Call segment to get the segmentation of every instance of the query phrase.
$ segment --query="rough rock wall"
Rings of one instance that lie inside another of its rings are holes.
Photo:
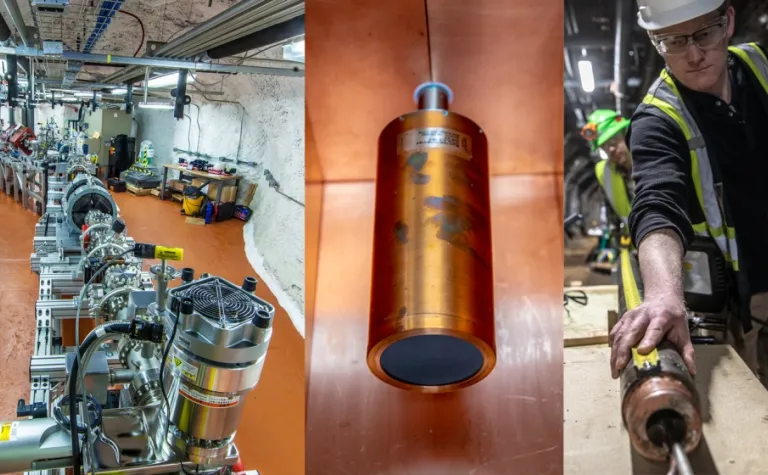
[[[193,105],[186,108],[184,120],[176,121],[170,110],[137,109],[135,115],[138,128],[137,144],[144,140],[151,140],[154,144],[157,164],[176,162],[183,153],[173,152],[175,148],[228,159],[227,166],[236,166],[238,174],[243,175],[238,194],[238,204],[242,204],[250,184],[257,185],[254,199],[248,204],[254,213],[244,229],[244,240],[249,261],[291,317],[300,333],[304,334],[304,79],[253,75],[238,75],[227,78],[222,87],[223,95],[208,96],[211,100],[236,102],[236,104],[200,100],[200,96],[193,96]],[[270,187],[264,172],[269,171],[279,185],[282,195]],[[216,80],[198,78],[209,85]]]

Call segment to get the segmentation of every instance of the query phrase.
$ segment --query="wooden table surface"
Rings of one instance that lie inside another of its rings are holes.
[[[185,167],[175,164],[165,164],[164,167],[168,169],[175,170],[183,173],[189,175],[220,181],[238,180],[244,178],[239,175],[217,175],[205,172],[194,170],[190,170]]]
[[[699,448],[690,457],[696,475],[756,475],[768,474],[768,458],[765,454],[765,445],[768,440],[768,393],[730,346],[723,345],[696,346],[697,386],[702,401],[703,429],[704,438]],[[610,349],[606,347],[584,347],[564,349],[565,451],[565,475],[591,475],[600,474],[623,475],[644,475],[667,474],[668,465],[651,463],[634,452],[631,448],[628,435],[621,421],[619,381],[610,378],[609,361]]]
[[[561,176],[501,176],[493,179],[491,192],[498,362],[489,378],[463,391],[442,395],[422,395],[393,388],[373,377],[366,364],[366,354],[374,210],[374,183],[326,184],[322,194],[322,217],[313,328],[310,332],[307,429],[307,475],[539,475],[562,474],[562,280],[563,245]]]

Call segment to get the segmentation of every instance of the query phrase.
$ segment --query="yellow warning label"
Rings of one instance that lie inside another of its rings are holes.
[[[0,442],[5,442],[10,440],[11,434],[12,424],[10,423],[5,423],[0,426]]]
[[[636,367],[640,369],[651,367],[654,367],[658,365],[658,353],[657,349],[653,349],[648,355],[642,355],[638,352],[636,348],[632,349],[633,360]]]
[[[174,248],[159,246],[155,246],[155,259],[161,259],[179,261],[183,260],[183,248]]]
[[[177,368],[178,367],[182,365],[182,360],[179,358],[175,356],[174,357],[174,364]]]

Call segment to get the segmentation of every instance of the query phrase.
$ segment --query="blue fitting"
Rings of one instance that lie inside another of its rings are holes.
[[[439,82],[431,82],[426,82],[420,85],[415,89],[413,97],[416,104],[418,104],[418,99],[421,94],[423,90],[429,87],[437,87],[441,88],[445,92],[448,97],[448,101],[449,105],[452,103],[454,95],[450,87],[443,83]]]

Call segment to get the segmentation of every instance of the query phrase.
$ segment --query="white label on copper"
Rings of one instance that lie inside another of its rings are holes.
[[[431,149],[441,149],[451,154],[467,160],[472,159],[472,147],[471,138],[467,135],[451,129],[434,127],[435,128],[427,128],[410,130],[399,135],[398,138],[398,154],[409,153],[421,151],[427,151]]]

